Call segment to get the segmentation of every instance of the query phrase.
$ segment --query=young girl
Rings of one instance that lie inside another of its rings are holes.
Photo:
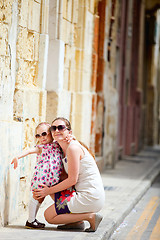
[[[31,187],[32,191],[40,186],[40,184],[43,184],[49,187],[53,186],[54,185],[59,182],[60,176],[62,172],[63,167],[62,160],[62,152],[60,147],[58,143],[57,142],[53,142],[53,140],[52,136],[50,132],[50,124],[46,122],[42,122],[36,127],[35,132],[35,136],[38,141],[38,145],[37,145],[33,148],[24,151],[12,160],[11,164],[14,164],[14,169],[16,169],[18,165],[18,159],[22,158],[30,154],[32,154],[36,153],[37,155],[37,162],[35,168],[35,169],[31,182]],[[28,228],[44,228],[46,224],[40,222],[36,219],[36,215],[39,208],[44,199],[36,200],[32,197],[29,204],[29,217],[27,221],[25,226]]]

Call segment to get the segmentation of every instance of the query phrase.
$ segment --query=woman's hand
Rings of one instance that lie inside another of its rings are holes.
[[[74,135],[70,134],[68,134],[64,140],[64,141],[69,143],[73,140],[76,140],[76,137]]]
[[[18,165],[18,158],[16,157],[12,160],[11,164],[14,164],[14,169],[16,169]]]
[[[34,189],[33,192],[33,196],[36,200],[46,197],[48,194],[49,196],[49,187],[47,187],[47,186],[43,184],[39,184],[39,186],[42,188]]]

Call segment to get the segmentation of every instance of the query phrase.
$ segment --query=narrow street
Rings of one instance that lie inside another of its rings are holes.
[[[160,175],[159,175],[151,187],[146,193],[136,206],[132,210],[129,215],[125,218],[123,222],[114,232],[110,239],[111,240],[159,240],[160,238]]]

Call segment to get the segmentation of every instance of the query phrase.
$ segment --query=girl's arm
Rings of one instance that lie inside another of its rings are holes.
[[[18,159],[20,159],[30,154],[32,154],[37,153],[37,154],[41,152],[39,151],[41,151],[39,147],[33,147],[35,148],[28,149],[21,152],[18,156],[14,157],[11,163],[12,164],[14,164],[14,169],[16,169],[18,165]]]
[[[43,185],[42,184],[43,188],[41,189],[35,189],[34,192],[34,196],[38,199],[48,195],[52,195],[52,194],[66,189],[76,184],[78,179],[80,162],[81,157],[83,153],[81,148],[78,146],[73,144],[68,148],[67,152],[68,170],[68,176],[66,179],[54,186],[49,188],[47,186]]]

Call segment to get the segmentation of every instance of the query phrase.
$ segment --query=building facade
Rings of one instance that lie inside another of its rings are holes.
[[[145,144],[160,144],[159,130],[160,126],[160,86],[159,81],[160,57],[160,14],[158,1],[144,0],[40,0],[0,0],[0,127],[3,138],[0,145],[0,179],[1,183],[0,194],[0,225],[8,224],[21,213],[27,209],[30,195],[30,182],[35,162],[35,156],[29,156],[20,160],[18,169],[14,170],[10,163],[13,157],[21,150],[35,145],[34,138],[34,130],[37,124],[42,121],[51,122],[55,117],[60,116],[68,118],[71,122],[74,135],[92,149],[96,156],[97,165],[101,171],[107,164],[113,168],[120,157],[137,153]]]

